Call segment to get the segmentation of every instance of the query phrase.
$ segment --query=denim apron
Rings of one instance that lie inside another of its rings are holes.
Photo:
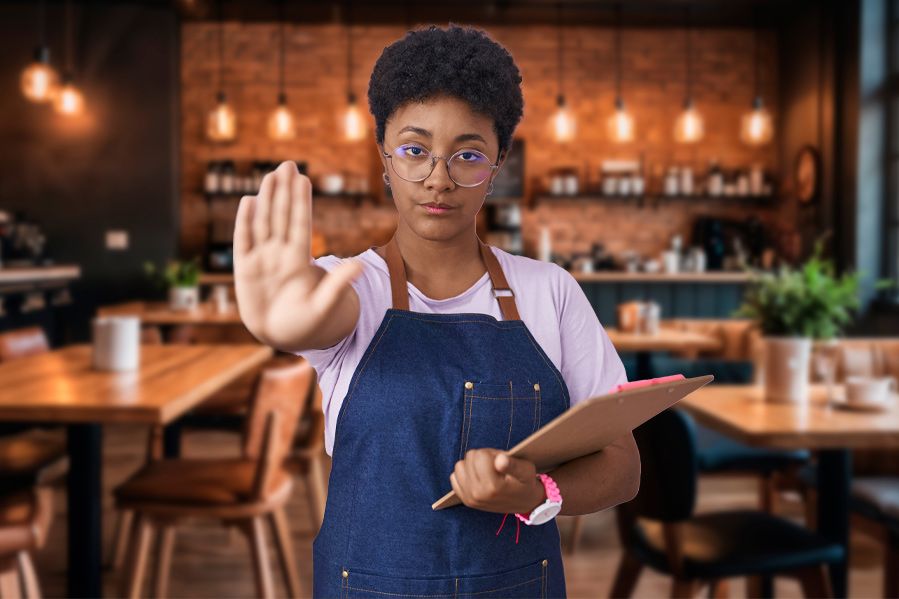
[[[449,478],[455,464],[470,449],[487,447],[508,449],[570,407],[569,393],[561,375],[518,316],[514,296],[492,251],[479,240],[480,250],[503,314],[503,322],[481,313],[437,314],[409,312],[407,278],[398,247],[394,238],[385,246],[393,301],[353,375],[337,421],[328,496],[323,525],[313,544],[314,597],[425,598],[564,597],[566,592],[556,520],[540,526],[521,526],[519,543],[515,541],[515,518],[497,535],[503,515],[460,505],[433,512],[431,504],[451,489]]]

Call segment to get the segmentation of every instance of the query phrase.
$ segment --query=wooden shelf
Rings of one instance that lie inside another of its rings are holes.
[[[632,202],[642,205],[648,202],[654,204],[667,201],[684,201],[705,202],[709,201],[727,203],[750,203],[769,204],[775,201],[775,196],[719,196],[697,195],[677,195],[673,196],[661,195],[606,195],[593,192],[573,195],[554,195],[543,193],[535,196],[535,201],[581,200],[586,201],[605,201]]]

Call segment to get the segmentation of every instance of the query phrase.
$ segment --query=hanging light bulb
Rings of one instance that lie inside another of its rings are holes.
[[[43,45],[35,49],[34,61],[27,66],[23,71],[20,79],[22,92],[27,99],[36,103],[43,103],[50,102],[55,96],[58,83],[58,75],[56,71],[49,63],[49,49]]]
[[[269,116],[267,129],[269,138],[279,141],[289,140],[295,138],[295,124],[293,116],[287,106],[287,99],[285,89],[285,58],[286,54],[284,28],[284,1],[279,2],[279,41],[280,45],[279,54],[278,89],[278,105]]]
[[[755,65],[754,74],[755,95],[752,105],[752,109],[741,117],[740,137],[743,142],[752,146],[761,146],[770,142],[773,137],[773,121],[770,113],[764,106],[761,91],[761,65],[758,38],[758,27],[756,27],[753,34],[754,56]]]
[[[349,141],[359,141],[365,138],[366,134],[366,129],[363,115],[356,102],[355,94],[349,92],[348,97],[348,104],[343,121],[345,138]]]
[[[692,100],[689,99],[684,102],[684,109],[676,120],[674,133],[675,139],[678,143],[694,143],[700,141],[704,135],[704,123],[701,115],[693,104]]]
[[[616,143],[625,143],[633,141],[634,137],[634,120],[631,114],[628,113],[621,99],[616,99],[616,111],[607,119],[607,133],[609,138]]]
[[[236,138],[237,124],[237,119],[236,114],[232,107],[228,104],[226,96],[224,92],[218,92],[216,106],[208,112],[206,130],[207,136],[211,141],[218,142],[225,142],[232,141]]]
[[[67,75],[64,79],[61,88],[60,86],[54,96],[54,108],[57,113],[68,116],[77,116],[83,111],[84,101],[82,93],[73,83],[71,76]]]
[[[295,138],[295,124],[293,116],[286,104],[286,94],[279,94],[278,105],[268,118],[268,134],[271,139],[276,140],[289,140]]]
[[[52,101],[55,95],[59,77],[57,72],[50,64],[50,52],[45,40],[45,4],[42,0],[39,4],[39,45],[35,48],[33,61],[23,71],[20,78],[21,91],[28,100],[37,103],[46,103]]]
[[[574,139],[576,131],[576,123],[574,118],[567,106],[564,96],[560,94],[557,100],[557,110],[553,118],[553,126],[555,139],[559,142],[567,142]]]
[[[756,97],[753,103],[753,109],[742,116],[741,121],[741,130],[740,137],[743,142],[749,145],[758,146],[764,145],[771,141],[773,137],[773,124],[771,115],[764,106],[760,97]]]
[[[674,130],[675,142],[687,144],[696,143],[704,137],[704,123],[701,115],[694,105],[691,93],[692,74],[691,63],[691,33],[689,25],[690,13],[688,6],[687,11],[686,46],[686,95],[683,110],[676,120]]]
[[[617,143],[625,143],[633,141],[635,134],[635,129],[633,116],[627,112],[622,96],[621,87],[621,11],[621,5],[617,3],[615,8],[616,14],[615,46],[616,66],[615,86],[616,90],[615,111],[607,120],[606,126],[608,138]]]

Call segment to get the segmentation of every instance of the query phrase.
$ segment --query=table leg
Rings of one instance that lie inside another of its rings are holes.
[[[635,380],[642,380],[652,378],[653,374],[652,352],[646,351],[639,351],[635,353]]]
[[[98,424],[79,424],[67,426],[67,444],[70,464],[67,484],[68,518],[68,597],[100,597],[102,593],[101,560],[102,544],[102,427]]]
[[[817,524],[819,533],[826,538],[843,546],[845,553],[842,561],[830,567],[831,580],[834,597],[847,597],[850,529],[850,510],[849,505],[852,469],[851,452],[846,449],[829,449],[818,452],[818,506]]]
[[[175,420],[165,427],[163,435],[163,453],[166,458],[176,458],[181,456],[181,444],[182,422],[179,420]]]

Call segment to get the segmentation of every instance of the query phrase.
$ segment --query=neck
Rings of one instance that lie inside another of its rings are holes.
[[[474,224],[453,238],[444,240],[427,240],[417,235],[400,221],[396,234],[396,240],[405,263],[407,280],[431,297],[440,296],[450,297],[465,290],[486,272],[481,256],[476,230]]]

